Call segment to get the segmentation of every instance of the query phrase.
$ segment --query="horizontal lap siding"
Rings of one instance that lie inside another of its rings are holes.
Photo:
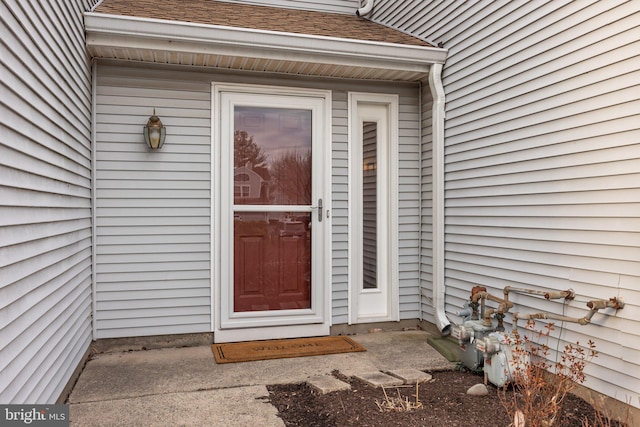
[[[92,1],[47,2],[43,5],[20,1],[7,1],[0,3],[0,28],[3,35],[0,41],[0,170],[0,403],[55,403],[87,350],[91,339],[91,156],[90,151],[91,83],[90,62],[84,51],[83,12],[92,6]]]
[[[401,319],[416,319],[420,317],[420,301],[418,271],[419,262],[420,198],[420,162],[418,85],[411,85],[385,88],[384,85],[370,86],[351,85],[355,92],[368,92],[391,93],[399,95],[399,151],[398,155],[399,167],[398,191],[399,306]],[[349,288],[348,265],[348,201],[349,197],[348,140],[348,92],[344,90],[333,90],[332,181],[332,324],[344,324],[348,322],[348,296]]]
[[[332,324],[348,323],[348,135],[347,107],[348,90],[400,94],[400,171],[399,183],[400,317],[404,319],[419,318],[420,300],[418,291],[420,183],[420,168],[418,86],[411,85],[362,84],[331,80],[290,81],[269,77],[220,75],[206,72],[180,72],[100,65],[99,70],[97,117],[97,319],[98,337],[161,334],[210,330],[210,267],[209,262],[210,182],[210,81],[308,87],[332,90],[331,188],[332,192],[331,221],[332,225],[331,288]],[[142,128],[154,108],[168,129],[166,145],[157,152],[148,153],[142,138]]]
[[[418,269],[420,257],[420,218],[421,188],[420,175],[421,160],[419,87],[416,86],[400,94],[399,107],[399,152],[398,205],[399,271],[399,291],[400,319],[420,319],[420,305],[421,301],[419,285],[419,274]]]
[[[446,308],[452,320],[474,285],[481,284],[498,294],[505,285],[544,289],[574,289],[579,297],[568,305],[515,295],[516,309],[524,313],[540,310],[580,317],[586,315],[586,300],[622,297],[628,305],[622,310],[601,310],[587,327],[566,323],[553,334],[563,342],[585,342],[592,336],[601,355],[589,366],[587,386],[639,406],[640,379],[640,247],[640,9],[638,2],[454,2],[401,2],[416,7],[410,14],[387,6],[398,2],[380,1],[377,19],[444,45],[450,49],[443,75],[447,100],[446,137]]]
[[[332,189],[331,221],[332,225],[332,270],[331,274],[332,288],[332,324],[346,324],[348,320],[348,295],[349,289],[348,260],[348,226],[349,175],[348,144],[349,139],[348,132],[348,94],[346,90],[332,92],[332,175],[331,179]]]
[[[97,151],[96,156],[96,318],[97,338],[203,332],[211,331],[210,212],[211,201],[210,156],[210,85],[204,82],[193,83],[183,79],[162,75],[146,78],[121,76],[99,66],[96,120]],[[165,147],[155,152],[148,151],[141,131],[155,108],[167,130]]]

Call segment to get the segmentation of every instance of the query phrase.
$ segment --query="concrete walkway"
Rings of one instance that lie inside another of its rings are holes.
[[[413,370],[423,371],[449,369],[456,365],[449,362],[427,343],[429,333],[422,331],[405,331],[401,332],[382,332],[351,336],[366,348],[365,352],[217,365],[210,346],[176,348],[95,355],[87,364],[69,398],[71,426],[284,426],[275,409],[269,402],[266,385],[307,382],[316,377],[330,376],[332,371],[337,370],[348,376],[359,376],[382,372]]]

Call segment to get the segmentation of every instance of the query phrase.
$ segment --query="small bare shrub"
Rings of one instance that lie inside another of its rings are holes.
[[[381,412],[406,412],[422,408],[423,404],[419,400],[419,391],[418,382],[416,382],[415,389],[416,392],[415,397],[415,401],[410,401],[408,397],[402,397],[398,388],[396,388],[397,396],[389,396],[385,388],[382,388],[385,398],[383,401],[378,401],[376,398],[375,402]]]
[[[562,406],[563,401],[569,392],[585,380],[584,368],[597,355],[594,342],[589,340],[587,347],[583,347],[577,342],[573,344],[566,344],[555,363],[549,361],[550,348],[548,344],[550,335],[554,328],[552,323],[546,325],[541,329],[537,329],[534,320],[529,320],[526,327],[530,334],[521,334],[514,327],[512,342],[512,362],[513,369],[511,373],[513,392],[512,396],[507,394],[507,385],[500,390],[500,398],[515,427],[549,427],[554,425]],[[523,364],[526,355],[529,355],[529,363]]]

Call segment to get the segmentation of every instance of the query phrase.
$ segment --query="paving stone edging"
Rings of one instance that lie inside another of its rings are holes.
[[[374,387],[389,387],[426,382],[432,380],[432,375],[416,369],[402,369],[385,372],[378,371],[372,372],[366,372],[354,374],[354,377]],[[309,386],[322,394],[345,390],[350,390],[350,384],[338,379],[331,375],[311,377],[306,381]]]

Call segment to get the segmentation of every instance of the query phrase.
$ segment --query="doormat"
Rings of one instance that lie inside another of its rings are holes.
[[[217,364],[242,362],[275,359],[300,357],[366,351],[365,348],[347,336],[325,336],[321,337],[292,339],[285,339],[231,343],[213,344],[212,349]]]
[[[426,340],[433,347],[450,362],[460,362],[460,349],[459,345],[457,341],[447,337],[431,337]]]

